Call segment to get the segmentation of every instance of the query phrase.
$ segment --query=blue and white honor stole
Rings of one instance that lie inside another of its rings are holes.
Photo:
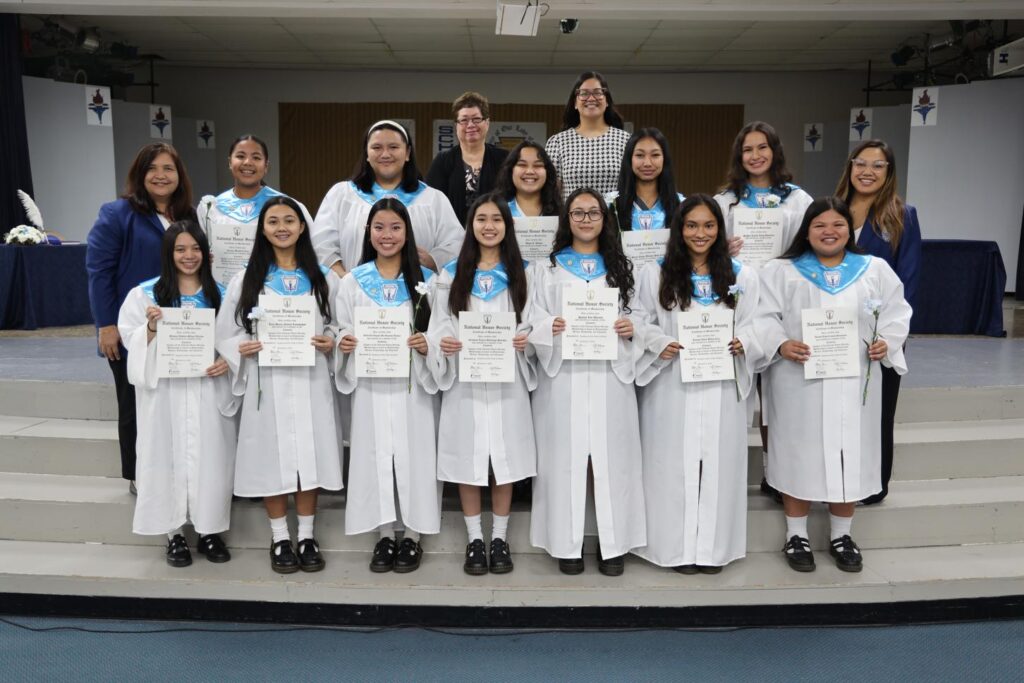
[[[499,263],[494,268],[487,270],[475,269],[474,278],[471,295],[484,301],[489,301],[500,295],[508,289],[509,279],[507,271],[503,263]],[[457,260],[453,260],[443,267],[454,279],[457,269]],[[524,259],[523,264],[524,268],[529,264]]]
[[[607,273],[603,257],[600,253],[590,254],[579,254],[570,247],[566,247],[555,255],[556,263],[569,273],[587,282],[591,281],[603,276]]]
[[[632,210],[631,226],[633,230],[651,230],[662,229],[667,227],[666,217],[660,197],[650,209],[644,209],[635,201]],[[683,194],[677,194],[681,202],[684,199]]]
[[[510,212],[511,216],[514,218],[521,217],[525,217],[518,205],[514,197],[507,202]]]
[[[258,218],[266,201],[274,197],[283,195],[281,193],[264,185],[254,197],[246,199],[237,198],[232,188],[217,196],[215,200],[218,210],[226,216],[240,223],[248,223]]]
[[[179,294],[179,308],[186,309],[199,309],[212,308],[201,289],[196,294],[190,295]],[[159,276],[140,283],[140,285],[147,297],[155,304],[157,304],[155,296],[154,288],[159,279]],[[223,300],[226,291],[226,288],[219,284],[216,284]]]
[[[351,185],[358,196],[371,205],[384,198],[396,198],[407,207],[411,205],[415,200],[428,186],[420,180],[417,189],[412,192],[405,192],[400,185],[393,189],[387,190],[383,188],[378,184],[374,182],[371,188],[370,192],[364,192],[354,183]]]
[[[796,258],[792,262],[797,271],[809,281],[820,289],[832,295],[839,293],[857,281],[866,271],[870,265],[871,257],[867,255],[855,254],[847,251],[842,262],[836,267],[830,268],[821,264],[813,251],[809,250],[802,255]]]
[[[397,307],[412,299],[401,273],[397,279],[386,279],[381,276],[373,260],[356,267],[350,271],[362,291],[380,307]],[[432,276],[433,272],[421,266],[421,270],[425,283]]]
[[[282,296],[306,295],[312,292],[312,284],[306,273],[301,269],[292,271],[288,270],[283,270],[272,264],[269,269],[264,284],[264,288]],[[327,269],[320,265],[320,271],[326,275]]]
[[[720,297],[714,292],[711,275],[700,275],[695,273],[691,273],[692,291],[691,296],[691,300],[704,306],[709,306],[719,301]],[[738,275],[743,265],[736,259],[732,259],[732,265],[734,273]]]

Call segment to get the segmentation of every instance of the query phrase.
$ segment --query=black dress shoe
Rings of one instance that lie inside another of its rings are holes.
[[[380,539],[375,546],[370,564],[371,571],[378,573],[390,572],[394,567],[396,548],[396,541],[388,536]]]
[[[496,538],[491,540],[490,549],[490,573],[503,574],[511,572],[514,567],[509,546],[505,540],[500,538]]]
[[[410,538],[403,538],[399,544],[394,562],[394,571],[397,573],[406,573],[414,571],[419,568],[422,554],[422,549],[419,542],[415,541]]]
[[[486,551],[483,539],[474,539],[467,545],[466,550],[464,566],[465,573],[472,575],[482,575],[488,573],[488,565]]]
[[[705,574],[712,575],[721,573],[722,569],[722,566],[701,565],[697,565],[697,569],[701,574]]]
[[[559,569],[563,574],[572,575],[577,575],[583,573],[584,569],[584,562],[582,557],[578,558],[560,558],[558,561]]]
[[[776,503],[781,504],[783,503],[782,494],[767,482],[766,478],[763,478],[760,484],[760,489],[761,493],[773,499]]]
[[[887,496],[888,491],[884,489],[878,493],[868,497],[860,501],[862,505],[868,506],[877,504],[883,501]]]
[[[231,558],[230,553],[220,536],[217,534],[201,535],[197,547],[197,552],[206,556],[209,562],[220,563],[228,562]]]
[[[673,570],[679,573],[687,575],[694,575],[698,573],[700,568],[695,564],[689,564],[685,565],[681,565],[673,567]]]
[[[849,535],[843,535],[841,538],[831,540],[829,552],[831,556],[835,559],[836,565],[842,571],[855,573],[862,571],[862,557],[859,548]]]
[[[599,548],[597,553],[598,565],[598,569],[601,574],[608,576],[621,576],[624,572],[624,559],[621,555],[617,557],[604,559]]]
[[[185,567],[192,564],[192,557],[184,537],[180,534],[176,534],[168,542],[166,553],[166,560],[169,565],[173,567]]]
[[[325,562],[322,556],[318,545],[314,538],[300,540],[297,547],[299,567],[303,572],[314,572],[321,571],[325,566]]]
[[[796,571],[803,572],[810,572],[815,570],[815,563],[808,538],[793,535],[787,542],[783,549],[785,556],[790,567]]]
[[[274,572],[282,574],[288,574],[296,572],[299,570],[298,560],[295,554],[290,540],[283,540],[272,544],[270,551],[271,566]]]

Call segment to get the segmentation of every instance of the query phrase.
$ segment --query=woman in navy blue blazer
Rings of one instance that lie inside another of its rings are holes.
[[[853,217],[857,244],[869,254],[886,260],[902,281],[904,288],[904,298],[914,307],[920,271],[921,251],[921,232],[915,208],[906,204],[897,193],[897,178],[893,150],[882,140],[870,140],[860,144],[851,153],[835,193],[849,205]],[[881,492],[862,501],[867,505],[878,503],[886,497],[893,464],[893,429],[901,377],[893,369],[882,366],[882,451]]]
[[[152,143],[139,151],[129,171],[124,194],[118,199],[103,205],[87,239],[86,267],[88,272],[90,305],[97,330],[99,353],[107,358],[114,375],[119,414],[119,436],[123,478],[131,480],[134,493],[136,428],[134,389],[127,379],[126,351],[121,342],[117,327],[118,312],[128,292],[143,281],[158,276],[161,271],[161,245],[165,229],[170,223],[188,218],[195,219],[191,187],[185,168],[174,148],[167,143]]]

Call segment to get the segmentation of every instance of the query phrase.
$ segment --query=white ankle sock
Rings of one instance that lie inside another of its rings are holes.
[[[168,540],[173,540],[175,535],[184,535],[183,528],[179,526],[179,528],[171,532],[167,533]]]
[[[378,529],[379,533],[380,539],[389,538],[394,538],[394,530],[392,524],[389,523],[387,524],[380,525]]]
[[[314,538],[313,532],[315,516],[315,515],[298,515],[298,532],[297,539],[300,541]]]
[[[481,515],[479,513],[471,516],[466,514],[464,517],[468,539],[470,543],[475,540],[483,540]]]
[[[505,541],[510,515],[500,516],[496,514],[492,514],[493,521],[492,534],[492,539],[501,539]]]
[[[830,539],[833,540],[840,538],[845,535],[850,535],[852,524],[853,516],[847,517],[841,517],[830,513]]]
[[[785,541],[787,542],[794,536],[798,536],[802,538],[808,538],[807,523],[807,516],[797,517],[791,517],[786,515],[786,524],[787,528]]]
[[[270,518],[269,520],[272,532],[272,540],[275,544],[281,541],[291,540],[290,539],[286,515],[279,518]]]
[[[404,538],[408,538],[416,542],[420,542],[420,533],[406,527],[404,534]]]

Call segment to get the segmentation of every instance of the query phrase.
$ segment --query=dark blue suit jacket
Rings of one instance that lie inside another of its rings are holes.
[[[133,210],[127,199],[122,199],[104,204],[100,209],[97,220],[87,238],[86,266],[89,280],[89,298],[95,324],[100,327],[116,324],[120,307],[130,290],[143,281],[161,275],[161,246],[165,230],[156,214],[142,214]]]
[[[920,275],[922,242],[921,232],[915,208],[907,204],[904,210],[903,231],[897,251],[894,255],[890,243],[876,233],[872,224],[872,214],[869,214],[856,243],[869,254],[884,259],[893,269],[904,285],[904,297],[911,306],[915,305],[916,293]]]

